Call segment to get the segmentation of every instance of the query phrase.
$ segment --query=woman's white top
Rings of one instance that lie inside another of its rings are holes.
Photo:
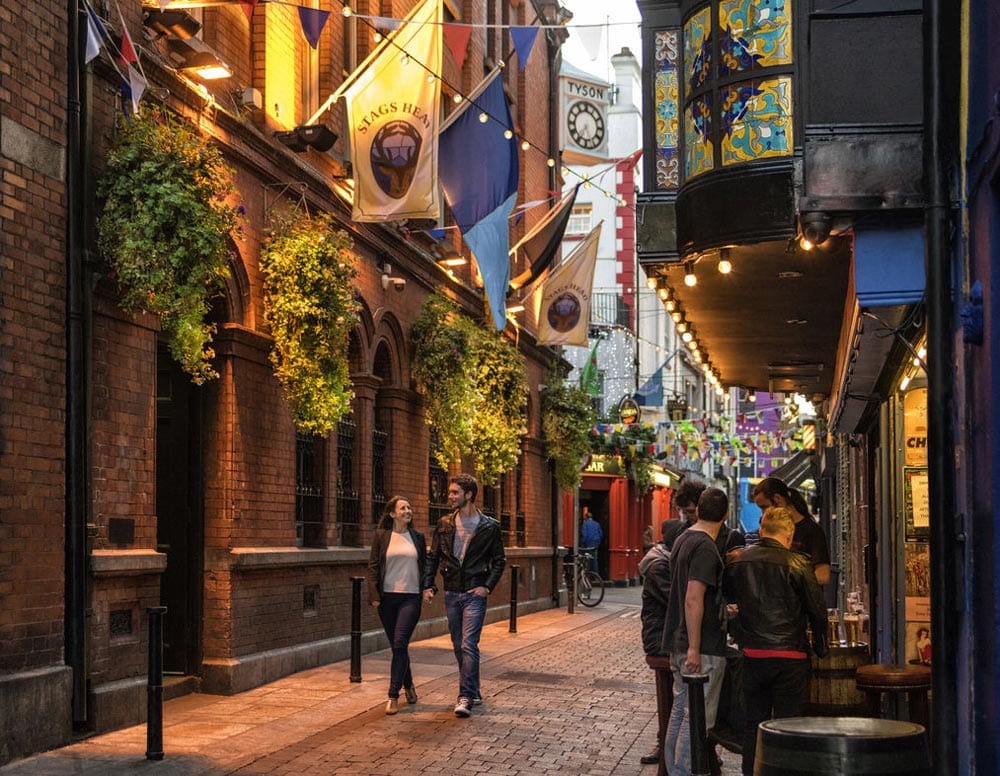
[[[418,568],[418,553],[409,532],[399,533],[392,531],[386,554],[383,578],[383,592],[392,593],[420,593],[420,572]]]

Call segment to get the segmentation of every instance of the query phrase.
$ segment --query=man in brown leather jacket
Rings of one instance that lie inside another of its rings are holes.
[[[772,506],[763,513],[760,524],[760,541],[729,561],[723,576],[723,589],[727,600],[737,605],[738,613],[732,627],[743,654],[742,681],[746,712],[746,726],[743,737],[742,773],[746,776],[753,775],[758,724],[768,719],[799,716],[807,698],[811,668],[810,649],[821,657],[827,655],[826,632],[826,613],[823,596],[810,561],[806,556],[790,550],[795,524],[791,510]],[[812,645],[807,635],[807,625],[812,629]]]

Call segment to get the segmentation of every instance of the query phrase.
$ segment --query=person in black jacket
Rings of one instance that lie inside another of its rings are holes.
[[[424,535],[413,528],[411,506],[408,500],[400,496],[394,496],[388,502],[372,543],[367,575],[370,604],[376,607],[391,647],[392,655],[386,714],[397,714],[400,689],[404,689],[408,705],[418,702],[411,671],[408,646],[421,612],[421,572],[426,562],[426,544]]]
[[[481,703],[479,642],[487,607],[486,598],[499,582],[506,562],[499,523],[481,512],[474,503],[479,489],[475,478],[465,473],[449,479],[448,502],[455,511],[439,520],[434,531],[423,580],[424,600],[430,603],[437,591],[434,581],[439,568],[444,582],[446,613],[453,647],[459,667],[460,683],[458,700],[453,712],[459,717],[470,717],[472,706]]]
[[[760,541],[730,560],[724,572],[723,589],[727,600],[736,604],[738,614],[732,624],[743,655],[742,678],[746,712],[746,723],[743,736],[742,771],[745,776],[753,775],[758,724],[768,719],[799,716],[807,699],[811,667],[810,648],[820,657],[827,655],[826,630],[826,611],[822,592],[810,561],[806,556],[791,550],[795,524],[791,509],[772,507],[764,511],[760,524]],[[812,629],[812,645],[807,635],[807,625]]]
[[[638,568],[643,580],[641,616],[643,649],[646,656],[670,657],[670,650],[663,648],[663,631],[670,591],[670,554],[674,541],[686,527],[686,523],[678,518],[661,522],[661,542],[654,544],[640,562]],[[658,690],[665,694],[667,718],[661,716],[656,745],[652,751],[639,759],[644,764],[659,763],[662,744],[666,731],[666,724],[672,699],[672,674],[664,670],[660,675],[667,685]]]

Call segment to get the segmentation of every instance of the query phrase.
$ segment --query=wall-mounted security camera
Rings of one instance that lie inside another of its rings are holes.
[[[383,273],[381,277],[381,283],[383,290],[387,290],[391,287],[395,289],[395,291],[400,293],[404,291],[406,284],[406,280],[402,278],[393,277],[386,273]]]

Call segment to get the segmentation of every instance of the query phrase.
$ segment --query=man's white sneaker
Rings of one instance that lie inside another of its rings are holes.
[[[471,704],[469,699],[463,697],[458,699],[458,701],[454,709],[454,713],[457,717],[468,718],[471,714]]]

